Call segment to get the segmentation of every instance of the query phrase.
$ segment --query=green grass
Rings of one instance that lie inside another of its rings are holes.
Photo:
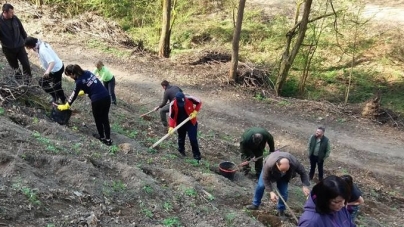
[[[171,203],[169,202],[164,202],[163,207],[163,209],[167,212],[171,212],[173,209],[173,207]]]
[[[193,188],[185,188],[184,190],[184,194],[187,196],[192,197],[196,197],[197,193],[197,191]]]
[[[171,227],[180,227],[181,225],[181,223],[179,219],[177,218],[179,217],[170,217],[172,218],[167,218],[162,221],[162,223],[164,226]]]
[[[27,199],[30,204],[35,205],[41,205],[41,202],[37,193],[37,190],[35,189],[30,188],[29,186],[23,185],[22,181],[21,179],[17,179],[12,185],[12,188],[19,191],[26,196]]]

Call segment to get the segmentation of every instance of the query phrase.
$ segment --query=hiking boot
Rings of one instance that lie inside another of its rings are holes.
[[[101,140],[105,145],[110,146],[112,145],[112,140],[110,139],[101,139]]]
[[[246,209],[251,210],[258,210],[259,208],[259,207],[253,204],[249,205],[248,206],[247,204]]]
[[[282,220],[280,221],[285,221],[287,218],[285,214],[285,211],[281,210],[278,211],[278,217]]]
[[[242,171],[244,174],[244,175],[248,175],[251,170],[251,168],[247,165],[248,166],[243,166]]]
[[[95,133],[91,135],[93,136],[93,137],[101,141],[102,143],[105,139],[106,138],[101,138],[99,134]]]

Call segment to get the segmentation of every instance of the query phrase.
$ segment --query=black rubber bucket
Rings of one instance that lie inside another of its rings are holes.
[[[219,170],[221,175],[231,180],[233,180],[235,175],[237,171],[237,167],[235,163],[227,161],[226,161],[219,163]]]

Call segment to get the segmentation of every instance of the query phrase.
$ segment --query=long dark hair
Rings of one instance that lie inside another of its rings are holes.
[[[344,175],[340,176],[348,185],[351,190],[353,189],[353,180],[352,176],[348,175]]]
[[[331,200],[336,198],[336,197],[340,196],[345,199],[345,205],[349,201],[351,192],[351,190],[346,182],[342,178],[332,175],[327,177],[322,181],[318,183],[313,187],[312,194],[315,198],[314,201],[316,205],[316,212],[322,214],[326,214],[331,212],[330,208],[330,204]]]
[[[66,66],[65,70],[65,74],[70,76],[71,74],[76,79],[80,76],[84,74],[84,71],[79,65],[75,64],[74,65],[70,64],[71,65]]]

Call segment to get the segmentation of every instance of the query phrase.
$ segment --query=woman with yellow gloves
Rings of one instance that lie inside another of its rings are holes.
[[[76,65],[68,65],[65,70],[65,74],[71,78],[75,80],[75,88],[73,92],[64,105],[58,105],[57,108],[62,111],[69,109],[73,102],[74,102],[78,95],[87,94],[91,100],[92,110],[94,118],[98,132],[98,135],[93,133],[93,136],[108,146],[112,146],[112,141],[110,137],[109,110],[111,105],[111,99],[109,94],[107,90],[102,83],[94,74],[89,71],[82,69],[79,65],[75,64]]]
[[[191,145],[194,159],[199,163],[201,158],[201,154],[199,148],[197,137],[197,128],[198,124],[197,121],[196,116],[201,107],[202,103],[198,98],[191,96],[185,96],[182,92],[178,92],[174,100],[170,105],[169,114],[169,128],[168,133],[172,134],[174,127],[190,117],[191,119],[186,123],[178,129],[178,150],[182,156],[186,156],[185,153],[185,139],[187,132]]]

